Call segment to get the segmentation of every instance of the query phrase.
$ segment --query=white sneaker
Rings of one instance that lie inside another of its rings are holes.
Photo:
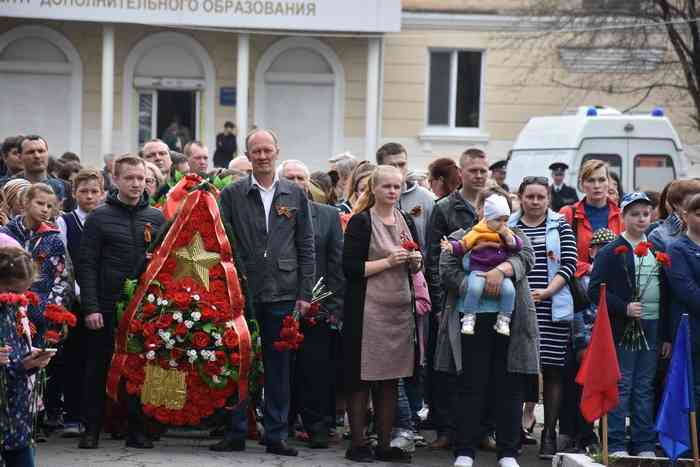
[[[458,456],[455,461],[454,463],[454,467],[472,467],[474,462],[474,461],[471,457],[467,456]]]
[[[656,458],[657,457],[655,452],[653,451],[642,451],[637,454],[637,457],[654,458]]]
[[[619,450],[621,451],[617,451],[610,453],[610,457],[628,457],[629,455],[629,453],[628,452],[624,450]]]
[[[390,447],[395,447],[400,449],[406,452],[415,452],[415,444],[412,431],[400,429],[402,430],[396,430],[394,437],[390,443]]]
[[[475,327],[475,321],[476,317],[474,313],[465,313],[461,320],[462,325],[461,329],[461,333],[467,335],[473,335]]]
[[[499,467],[520,467],[516,459],[512,457],[504,457],[500,459],[499,458],[498,464],[499,462]]]
[[[499,313],[497,317],[497,320],[494,326],[494,328],[498,333],[506,336],[510,336],[510,329],[509,325],[510,321],[510,317],[506,315]]]

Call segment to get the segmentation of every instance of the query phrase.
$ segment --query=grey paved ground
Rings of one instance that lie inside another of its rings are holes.
[[[153,450],[126,449],[122,441],[103,440],[101,444],[101,449],[89,451],[76,449],[77,440],[53,437],[49,442],[40,444],[37,450],[37,466],[42,467],[146,467],[154,466],[181,467],[189,466],[206,467],[245,466],[306,467],[335,467],[339,466],[358,467],[365,465],[349,462],[343,458],[345,443],[336,443],[328,450],[312,450],[304,448],[302,443],[292,443],[301,450],[298,458],[286,458],[269,455],[264,452],[264,448],[255,442],[249,441],[245,453],[214,453],[208,450],[207,446],[212,443],[211,439],[177,435],[164,437]],[[452,467],[453,459],[449,451],[436,452],[425,449],[418,449],[412,465],[424,467]],[[537,459],[537,447],[527,447],[520,459],[520,466],[525,467],[547,467],[552,464]],[[476,463],[478,467],[497,467],[494,453],[480,452]],[[376,463],[368,465],[377,466],[398,464],[385,464]],[[431,433],[425,433],[429,439]]]

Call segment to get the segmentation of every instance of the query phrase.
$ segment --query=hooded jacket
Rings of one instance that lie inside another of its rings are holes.
[[[149,206],[147,194],[143,196],[137,205],[133,206],[128,205],[119,200],[116,192],[110,192],[104,205],[95,209],[86,219],[80,247],[80,260],[76,262],[78,266],[78,281],[81,287],[81,311],[85,316],[95,312],[112,313],[119,298],[124,281],[137,271],[144,261],[147,247],[144,234],[146,223],[151,225],[155,236],[165,221],[162,211]]]

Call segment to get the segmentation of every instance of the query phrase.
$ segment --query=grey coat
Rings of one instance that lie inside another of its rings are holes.
[[[269,229],[266,228],[265,213],[260,193],[252,184],[250,175],[226,187],[221,193],[219,204],[223,223],[229,225],[236,241],[237,255],[244,265],[251,297],[254,303],[267,303],[300,300],[309,301],[314,283],[315,265],[314,236],[308,199],[302,189],[285,179],[279,179],[269,216]]]
[[[511,332],[508,353],[508,371],[512,373],[531,374],[539,374],[539,338],[535,306],[531,297],[527,274],[534,264],[535,260],[534,252],[527,237],[517,228],[512,230],[523,241],[523,249],[507,261],[513,266],[516,289],[516,302],[511,324]],[[442,253],[439,263],[440,274],[443,286],[447,290],[447,294],[444,311],[440,317],[434,364],[436,371],[462,373],[461,324],[455,306],[465,276],[460,259],[448,253]],[[467,230],[461,229],[449,235],[449,239],[460,240]]]

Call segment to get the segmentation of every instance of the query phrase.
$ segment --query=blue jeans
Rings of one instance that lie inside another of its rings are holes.
[[[292,301],[271,303],[255,303],[254,308],[260,324],[263,352],[263,362],[265,370],[264,387],[264,415],[263,422],[265,430],[265,438],[268,443],[275,444],[286,440],[288,436],[288,417],[290,406],[291,393],[290,388],[290,351],[280,352],[274,349],[273,344],[279,337],[281,327],[284,317],[291,314],[296,304]],[[232,412],[231,425],[225,436],[227,440],[245,440],[247,436],[247,415],[248,401],[241,401]]]
[[[654,451],[656,439],[654,420],[654,380],[657,362],[657,352],[656,348],[658,320],[640,320],[651,350],[628,351],[617,345],[617,354],[621,375],[621,379],[618,385],[619,391],[619,406],[608,414],[609,424],[609,452],[627,450],[631,453],[637,454],[643,451]],[[628,450],[626,444],[625,418],[629,415],[631,423],[631,442]]]
[[[412,412],[408,397],[407,398],[406,384],[406,380],[402,378],[398,380],[397,403],[397,408],[395,412],[394,423],[394,428],[409,430],[413,430],[412,417]]]
[[[460,313],[475,313],[479,311],[485,285],[485,281],[484,272],[478,271],[474,271],[469,274],[467,281],[468,286],[464,297],[461,296],[456,310]],[[515,287],[511,280],[502,280],[500,294],[498,301],[498,308],[499,312],[505,315],[510,316],[513,310],[515,301]]]
[[[32,447],[28,446],[26,447],[14,450],[0,450],[0,455],[6,467],[35,467],[34,458],[34,452]]]

